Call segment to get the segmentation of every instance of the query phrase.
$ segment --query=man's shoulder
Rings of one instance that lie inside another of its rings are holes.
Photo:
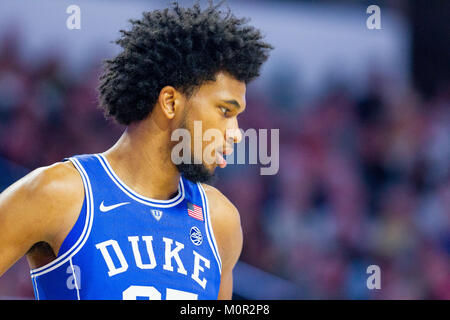
[[[214,187],[210,185],[202,183],[202,186],[207,196],[209,204],[210,210],[212,211],[212,215],[214,215],[218,218],[224,219],[240,220],[240,216],[238,210],[235,206],[221,191]],[[219,215],[221,217],[217,217]]]
[[[61,198],[61,200],[73,198],[84,194],[83,183],[80,175],[73,165],[68,161],[55,163],[49,166],[37,168],[19,181],[17,184],[21,191],[28,193],[28,196],[33,197],[37,196],[47,198],[45,199]]]
[[[42,167],[34,170],[4,190],[0,195],[0,212],[5,220],[17,221],[18,230],[19,228],[27,235],[27,241],[23,241],[25,246],[30,246],[37,242],[43,241],[49,243],[54,249],[61,232],[65,232],[73,224],[77,217],[83,204],[84,194],[83,182],[76,169],[69,163],[57,163],[46,167]]]
[[[84,191],[82,179],[75,167],[69,162],[59,162],[49,166],[37,168],[16,182],[5,190],[2,194],[2,201],[8,203],[10,208],[31,212],[38,214],[44,218],[47,218],[54,213],[60,215],[65,211],[73,206],[78,207],[84,196]]]

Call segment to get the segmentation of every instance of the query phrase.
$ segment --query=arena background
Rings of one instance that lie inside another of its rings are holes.
[[[253,24],[262,29],[275,48],[259,79],[247,87],[247,109],[240,122],[242,128],[280,129],[280,168],[277,175],[263,176],[259,174],[260,165],[232,165],[220,171],[220,180],[216,185],[240,210],[244,235],[243,252],[234,274],[235,299],[450,299],[450,96],[449,67],[450,1],[237,1],[228,0],[227,4],[237,16],[249,16]],[[42,0],[36,1],[0,1],[0,191],[35,168],[48,165],[74,154],[100,152],[108,148],[120,135],[123,128],[105,120],[97,106],[95,89],[101,68],[101,60],[115,55],[120,48],[110,42],[119,36],[119,29],[128,28],[128,19],[140,17],[142,11],[166,7],[169,1]],[[23,258],[0,278],[0,299],[33,299],[33,293],[27,261]],[[66,7],[76,3],[81,9],[81,30],[66,29]],[[366,25],[368,6],[373,4],[381,7],[381,30],[369,30]],[[368,265],[379,265],[381,272],[381,289],[369,290],[366,285]],[[181,1],[190,6],[193,1]]]

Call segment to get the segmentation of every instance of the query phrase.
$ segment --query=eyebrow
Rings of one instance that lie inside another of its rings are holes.
[[[240,109],[241,108],[240,104],[235,100],[233,99],[231,100],[222,100],[223,102],[234,105],[237,109]]]

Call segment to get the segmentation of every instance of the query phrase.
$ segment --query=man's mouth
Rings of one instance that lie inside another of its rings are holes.
[[[220,152],[216,152],[216,162],[220,168],[225,168],[227,164],[227,163],[223,156]]]
[[[216,150],[216,162],[220,168],[225,168],[227,164],[226,159],[225,161],[224,155],[231,154],[233,151],[234,150],[230,148],[226,148],[226,149],[221,152],[221,151]]]

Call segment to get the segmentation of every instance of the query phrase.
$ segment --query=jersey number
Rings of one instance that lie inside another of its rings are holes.
[[[155,287],[151,286],[138,286],[132,285],[123,291],[123,300],[135,300],[139,297],[145,297],[151,300],[161,300],[161,294]],[[184,291],[167,288],[166,291],[166,300],[198,300],[198,295],[196,294]]]

